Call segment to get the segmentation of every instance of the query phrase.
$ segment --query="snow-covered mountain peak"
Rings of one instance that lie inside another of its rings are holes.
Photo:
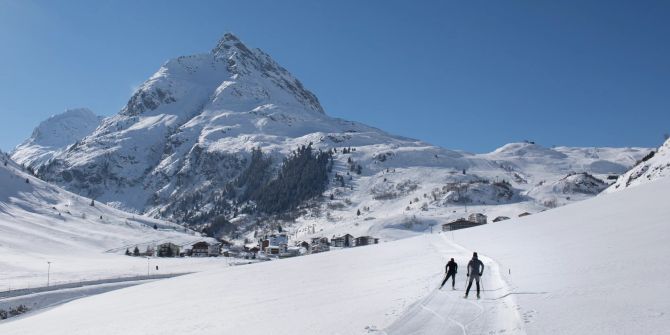
[[[95,130],[101,122],[102,117],[97,115],[87,108],[78,108],[74,109],[69,109],[60,114],[53,115],[46,120],[42,121],[33,131],[32,135],[22,143],[16,147],[12,154],[12,158],[19,164],[33,165],[43,163],[54,156],[54,152],[60,151],[83,138]]]
[[[212,55],[213,54],[220,57],[230,56],[232,51],[233,52],[239,51],[251,55],[252,51],[244,45],[240,39],[231,33],[225,33],[223,37],[219,41],[215,47],[212,51]]]
[[[184,122],[205,110],[220,112],[249,112],[260,106],[271,104],[282,108],[284,112],[295,114],[311,113],[318,114],[326,114],[315,95],[304,88],[303,84],[261,50],[249,48],[232,34],[227,33],[210,53],[178,57],[165,62],[159,70],[136,91],[120,114],[131,117],[140,115],[153,116],[164,114],[176,115]]]
[[[244,79],[248,79],[254,84],[259,84],[267,80],[278,87],[282,91],[288,92],[302,104],[313,111],[321,114],[325,113],[316,96],[304,88],[301,82],[276,62],[267,54],[261,50],[248,48],[241,40],[231,33],[226,33],[218,43],[216,47],[212,50],[212,54],[216,60],[225,62],[227,71],[235,81],[247,81]],[[264,94],[272,94],[270,90]],[[263,85],[263,88],[267,88],[267,85]],[[259,80],[262,78],[266,80]]]
[[[53,147],[61,147],[72,143],[88,134],[97,127],[102,117],[96,115],[89,108],[76,108],[74,109],[69,109],[60,114],[53,115],[46,120],[40,123],[34,130],[31,137],[26,141],[36,144]]]

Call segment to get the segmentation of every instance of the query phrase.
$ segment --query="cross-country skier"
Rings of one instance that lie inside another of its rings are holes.
[[[477,294],[477,298],[480,299],[480,277],[483,273],[484,269],[484,265],[478,258],[477,252],[474,252],[471,260],[469,261],[467,269],[467,275],[469,278],[469,283],[466,289],[465,298],[467,298],[474,279],[476,282]]]
[[[452,281],[452,289],[455,289],[455,276],[457,272],[458,266],[457,264],[454,260],[454,258],[451,258],[449,262],[446,264],[445,271],[445,275],[446,275],[440,287],[440,289],[443,287],[450,277],[451,277]]]

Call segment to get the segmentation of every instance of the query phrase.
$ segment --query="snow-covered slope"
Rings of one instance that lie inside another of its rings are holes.
[[[86,108],[79,108],[77,109],[70,109],[60,114],[54,115],[42,122],[35,128],[30,138],[29,138],[16,147],[12,154],[12,159],[19,164],[27,166],[40,166],[56,155],[95,130],[103,118],[96,115],[90,110]]]
[[[620,176],[614,184],[606,190],[608,192],[612,192],[654,181],[655,180],[661,178],[666,178],[670,176],[670,138],[656,151],[651,153],[640,160],[638,164],[634,166],[631,170]]]
[[[532,334],[664,334],[670,326],[670,302],[666,298],[670,293],[667,283],[670,278],[670,266],[666,260],[670,247],[666,241],[670,231],[667,219],[670,215],[670,207],[666,205],[670,192],[670,178],[665,178],[624,191],[608,194],[535,215],[456,232],[455,240],[467,248],[477,250],[497,261],[503,271],[510,270],[509,281],[515,292],[520,311],[526,321],[526,333]]]
[[[208,272],[147,284],[75,301],[40,314],[0,325],[0,332],[16,334],[89,334],[211,334],[234,333],[257,334],[432,334],[438,333],[483,334],[665,334],[670,326],[669,293],[670,266],[667,261],[670,207],[666,206],[670,191],[670,179],[665,178],[620,192],[604,195],[540,214],[443,234],[426,235],[378,245]],[[478,251],[485,262],[482,300],[463,299],[464,268],[471,251]],[[457,276],[456,291],[436,289],[442,279],[443,265],[449,257],[454,257],[461,266]]]
[[[56,152],[48,163],[33,165],[40,177],[74,192],[125,210],[153,217],[199,224],[206,223],[219,215],[235,221],[243,234],[253,235],[249,227],[257,227],[258,217],[236,215],[244,210],[226,189],[249,164],[252,148],[260,148],[273,160],[273,174],[287,155],[297,148],[312,143],[314,148],[335,153],[329,186],[323,195],[293,214],[299,219],[292,229],[299,236],[310,230],[312,235],[351,232],[380,234],[390,227],[409,227],[409,233],[427,229],[439,219],[467,216],[467,208],[493,215],[515,216],[526,211],[532,213],[592,196],[583,192],[576,196],[556,189],[536,187],[557,182],[570,174],[589,173],[603,180],[609,174],[623,173],[647,152],[643,148],[547,148],[531,143],[511,143],[489,154],[475,154],[441,148],[416,140],[392,135],[366,125],[330,117],[325,114],[315,95],[304,88],[298,80],[259,49],[248,48],[235,36],[227,33],[211,52],[169,60],[137,90],[119,114],[106,119],[91,133],[67,149]],[[390,239],[401,237],[393,230],[385,235]],[[407,224],[415,216],[419,224]]]
[[[46,283],[46,261],[52,261],[52,283],[105,278],[113,276],[146,274],[147,260],[122,255],[127,248],[141,247],[143,252],[148,245],[153,245],[165,240],[182,245],[204,239],[199,234],[172,223],[129,214],[95,201],[91,207],[91,199],[84,198],[44,182],[26,173],[4,154],[0,153],[0,240],[0,289],[26,287]],[[162,271],[177,272],[189,271],[189,267],[168,266]]]

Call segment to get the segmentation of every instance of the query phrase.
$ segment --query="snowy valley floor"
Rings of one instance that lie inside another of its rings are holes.
[[[450,243],[444,235],[435,234],[369,247],[336,251],[311,256],[230,268],[173,278],[81,299],[35,315],[0,325],[0,332],[7,331],[16,334],[38,333],[48,328],[52,334],[126,334],[191,333],[224,334],[233,333],[256,334],[306,334],[329,333],[349,334],[372,333],[406,334],[410,331],[429,334],[431,329],[451,329],[473,333],[505,330],[509,333],[519,333],[522,323],[510,298],[497,299],[507,288],[495,270],[486,271],[484,285],[495,287],[484,292],[481,301],[476,301],[473,293],[468,301],[462,298],[463,290],[436,290],[442,278],[442,262],[445,257],[456,257],[459,262],[465,262],[469,252]],[[452,311],[448,325],[434,313]],[[464,275],[459,275],[459,284],[463,284]],[[487,264],[494,270],[495,264],[487,260]],[[203,306],[212,312],[202,314]],[[429,307],[434,312],[425,314]],[[62,326],[53,328],[54,323]]]
[[[237,267],[228,267],[144,284],[76,300],[42,312],[0,324],[1,334],[313,334],[664,334],[670,329],[669,266],[667,262],[670,208],[670,178],[527,217],[449,233],[428,235],[372,246],[341,250],[309,256]],[[481,300],[462,298],[466,264],[472,250],[478,251],[487,265],[483,281],[484,292]],[[436,290],[442,278],[444,264],[449,257],[455,257],[460,266],[456,290]]]

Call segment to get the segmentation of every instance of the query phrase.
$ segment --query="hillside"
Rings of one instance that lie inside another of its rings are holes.
[[[40,334],[48,330],[50,334],[110,334],[131,333],[154,334],[193,332],[204,334],[238,333],[259,334],[333,334],[337,333],[430,334],[440,331],[459,333],[552,334],[664,334],[670,324],[667,284],[670,268],[665,259],[669,249],[666,241],[670,228],[666,223],[670,208],[664,204],[670,193],[670,179],[662,178],[650,183],[612,194],[607,194],[540,214],[446,234],[432,234],[374,246],[337,251],[311,256],[206,272],[139,286],[78,300],[42,313],[0,325],[0,331],[15,334]],[[458,274],[457,291],[437,290],[446,259],[453,256],[462,267],[473,250],[479,251],[486,265],[483,280],[484,289],[482,300],[462,299],[463,269]],[[215,309],[217,313],[201,313]]]
[[[126,247],[132,249],[136,246],[143,248],[161,241],[171,241],[178,244],[188,244],[203,239],[199,234],[172,223],[126,213],[97,202],[91,206],[91,199],[84,198],[49,184],[30,175],[9,159],[4,153],[0,154],[0,252],[3,256],[0,260],[0,289],[41,286],[46,283],[47,262],[52,262],[52,283],[105,278],[114,276],[147,274],[147,259],[123,256]],[[170,260],[154,260],[154,264],[173,264],[162,268],[167,272],[184,272],[199,267],[198,261],[191,264]]]

